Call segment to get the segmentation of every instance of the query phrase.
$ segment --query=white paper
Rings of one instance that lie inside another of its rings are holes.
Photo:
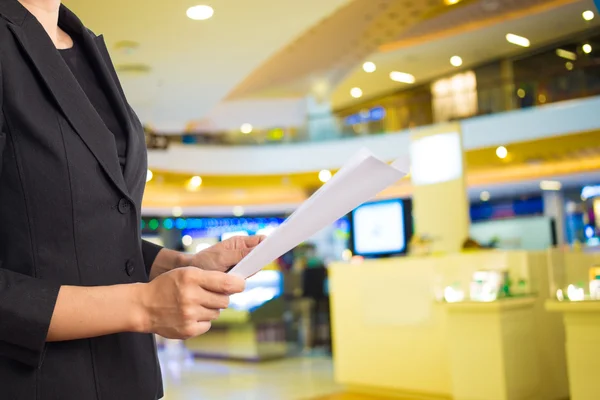
[[[368,149],[362,149],[354,156],[325,184],[300,206],[297,210],[236,266],[229,273],[245,278],[254,274],[284,254],[305,241],[325,227],[333,223],[363,203],[372,199],[380,192],[404,177],[409,172],[409,161],[407,157],[399,159],[390,165],[378,159]]]

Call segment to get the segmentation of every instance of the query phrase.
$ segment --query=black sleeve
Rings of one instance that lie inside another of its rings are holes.
[[[35,368],[41,366],[47,336],[52,316],[60,288],[60,285],[11,271],[9,267],[0,258],[0,356],[7,357]],[[2,71],[0,66],[0,175],[7,137],[4,129],[2,77]]]
[[[150,276],[151,269],[158,254],[158,253],[164,248],[160,246],[146,240],[142,240],[142,253],[144,261],[146,271],[148,276]]]

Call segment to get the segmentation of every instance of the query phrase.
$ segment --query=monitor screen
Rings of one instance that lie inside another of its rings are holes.
[[[406,220],[407,210],[406,203],[400,199],[396,199],[367,203],[360,206],[352,212],[352,236],[353,254],[368,257],[403,253],[406,251],[409,232]]]

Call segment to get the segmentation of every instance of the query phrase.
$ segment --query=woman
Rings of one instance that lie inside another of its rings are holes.
[[[162,386],[153,337],[154,333],[170,338],[187,338],[205,333],[221,310],[228,306],[228,295],[243,290],[243,281],[223,273],[256,246],[261,238],[235,238],[191,257],[140,241],[140,216],[147,166],[144,138],[141,124],[126,101],[102,38],[91,33],[59,0],[0,0],[0,373],[0,398],[10,400],[153,400],[162,397]]]

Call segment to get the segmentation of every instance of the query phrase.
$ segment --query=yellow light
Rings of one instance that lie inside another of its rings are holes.
[[[587,10],[582,13],[582,15],[583,19],[587,21],[591,21],[595,16],[594,12],[590,10]]]
[[[190,235],[186,235],[182,237],[182,242],[185,246],[189,246],[193,243],[193,239]]]
[[[452,5],[456,4],[461,0],[445,0],[445,3],[448,5]]]
[[[193,190],[198,189],[202,184],[202,178],[199,176],[193,176],[190,180],[188,184],[188,187]]]
[[[233,215],[237,217],[240,217],[244,215],[245,213],[245,211],[243,207],[241,206],[235,206],[232,211]]]
[[[172,215],[175,217],[181,217],[183,214],[183,210],[182,208],[177,206],[172,209]]]
[[[539,102],[543,104],[544,103],[548,100],[547,99],[545,95],[544,94],[540,94],[538,97]]]
[[[525,90],[521,88],[520,87],[517,91],[517,96],[520,98],[524,98],[526,94]]]
[[[546,191],[560,191],[562,187],[562,186],[561,182],[557,181],[556,181],[545,180],[540,182],[540,189]]]
[[[368,73],[372,73],[376,71],[376,65],[372,62],[365,62],[363,65],[363,70]]]
[[[520,46],[524,47],[528,47],[530,46],[530,42],[527,38],[517,35],[510,33],[506,35],[506,40],[510,43]]]
[[[499,146],[496,150],[496,154],[498,158],[503,159],[505,159],[508,155],[508,150],[503,146]]]
[[[350,93],[353,98],[358,98],[362,97],[363,93],[364,92],[360,89],[361,88],[355,87],[351,89]]]
[[[582,47],[583,52],[587,54],[591,53],[592,51],[592,46],[589,44],[584,44]]]
[[[188,17],[193,20],[206,20],[211,18],[214,14],[214,10],[212,7],[205,5],[199,5],[188,8],[186,13]]]
[[[452,66],[457,67],[461,66],[463,63],[463,61],[461,57],[459,56],[453,56],[450,58],[450,62]]]
[[[412,75],[407,73],[395,71],[394,71],[390,73],[390,76],[391,80],[398,82],[404,83],[411,84],[415,83],[415,77]]]
[[[566,69],[570,71],[573,70],[574,66],[575,65],[571,62],[569,61],[565,63],[565,65]]]
[[[327,170],[321,170],[318,176],[320,181],[324,183],[328,182],[332,177],[332,175],[331,171]]]
[[[249,134],[253,131],[253,127],[252,125],[248,123],[245,123],[240,127],[240,131],[244,134]]]
[[[570,51],[562,49],[558,48],[560,49],[556,49],[556,53],[559,57],[574,61],[577,60],[577,55],[574,53]]]
[[[482,202],[486,202],[490,200],[491,196],[489,192],[487,191],[482,191],[480,195],[480,199]]]
[[[153,173],[152,171],[148,169],[147,171],[147,175],[146,182],[150,182],[153,178]]]

